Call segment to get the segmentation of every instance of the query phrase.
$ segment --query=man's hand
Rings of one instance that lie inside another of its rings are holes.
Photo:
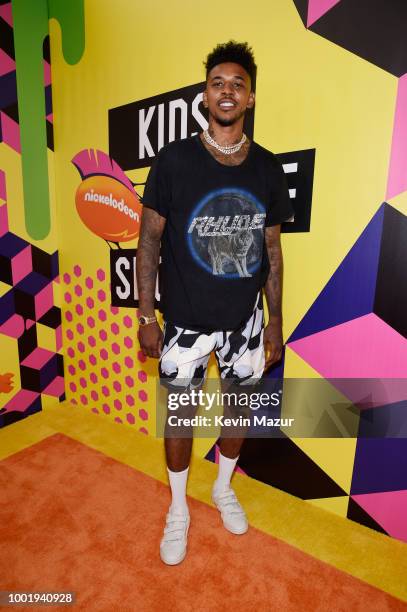
[[[281,322],[269,322],[264,331],[265,366],[265,372],[274,363],[278,362],[281,358],[282,354],[283,344],[282,327]]]
[[[149,357],[159,358],[161,354],[163,342],[163,333],[158,323],[154,322],[147,325],[139,326],[138,338],[143,354]]]

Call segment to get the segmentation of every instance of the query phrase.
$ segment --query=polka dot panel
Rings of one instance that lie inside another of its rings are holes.
[[[102,268],[98,268],[95,275],[84,273],[81,265],[75,265],[71,271],[64,272],[62,278],[64,284],[63,295],[65,303],[63,307],[63,320],[66,364],[65,373],[71,406],[79,406],[101,416],[107,416],[117,423],[135,426],[139,432],[148,434],[149,408],[148,402],[154,395],[150,392],[155,386],[155,378],[147,375],[146,366],[147,358],[140,349],[137,338],[137,311],[124,314],[123,309],[109,305],[110,295],[108,276]],[[117,411],[126,409],[121,418],[117,416]]]

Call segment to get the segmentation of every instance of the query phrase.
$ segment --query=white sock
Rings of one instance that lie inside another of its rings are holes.
[[[219,451],[219,463],[218,476],[214,483],[213,488],[215,492],[219,492],[228,488],[230,485],[231,478],[237,462],[239,455],[235,458],[232,459],[225,456]]]
[[[170,509],[177,512],[181,512],[184,514],[189,514],[188,506],[186,500],[186,489],[189,467],[189,466],[182,471],[175,472],[170,470],[167,466],[167,468],[172,496],[172,501]]]

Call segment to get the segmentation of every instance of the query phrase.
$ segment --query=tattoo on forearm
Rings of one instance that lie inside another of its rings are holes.
[[[137,263],[136,272],[139,297],[139,306],[141,311],[146,314],[154,313],[155,292],[157,273],[159,261],[161,237],[165,226],[165,218],[162,217],[152,209],[145,207],[143,210],[137,254]]]
[[[270,264],[270,271],[264,288],[269,312],[270,316],[277,317],[282,317],[282,289],[283,267],[283,259],[280,240],[280,230],[279,226],[274,226],[266,229],[265,238],[266,246]]]

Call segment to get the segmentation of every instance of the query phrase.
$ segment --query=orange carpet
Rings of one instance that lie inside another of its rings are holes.
[[[92,611],[206,611],[302,611],[407,611],[407,604],[252,527],[244,536],[234,536],[223,529],[217,509],[190,498],[191,523],[187,557],[181,565],[169,567],[160,562],[158,547],[170,498],[169,489],[165,485],[62,434],[56,434],[0,462],[1,509],[0,514],[0,590],[76,591],[77,603],[70,609]],[[8,609],[26,609],[19,605]],[[52,609],[70,610],[65,606]],[[32,605],[30,609],[44,609]]]

